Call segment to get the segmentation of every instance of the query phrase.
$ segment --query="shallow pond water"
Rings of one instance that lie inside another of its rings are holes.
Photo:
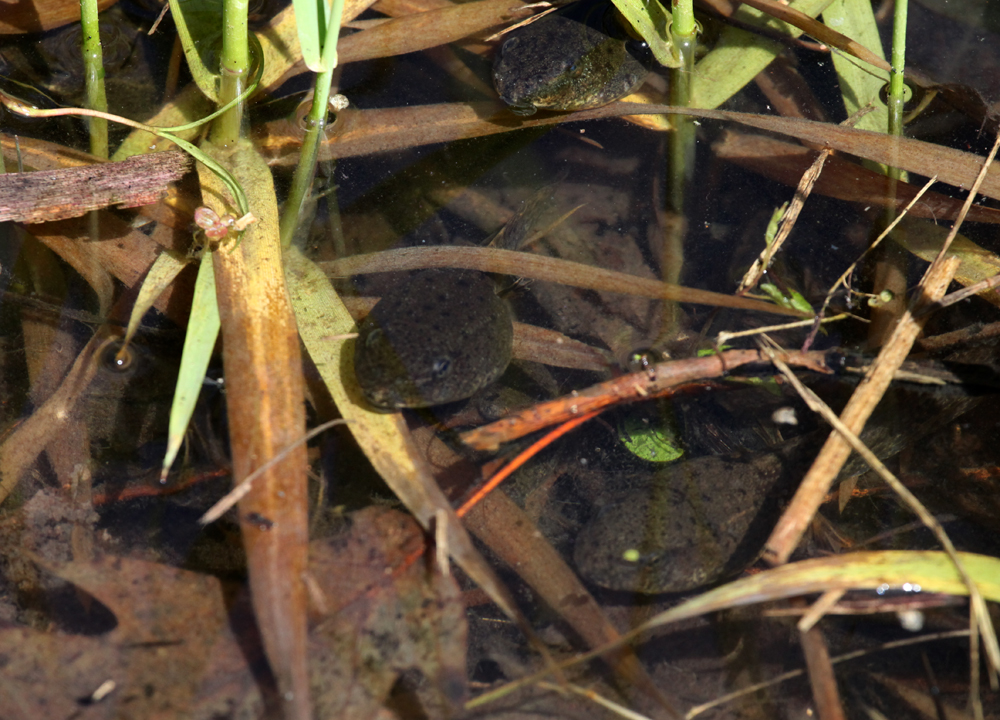
[[[0,527],[7,549],[0,564],[0,646],[6,649],[0,717],[50,703],[79,717],[268,717],[279,704],[266,671],[245,587],[246,561],[234,512],[204,529],[197,519],[231,484],[222,362],[212,362],[184,450],[165,484],[157,480],[194,273],[180,275],[171,299],[151,311],[127,360],[91,338],[97,328],[118,334],[138,282],[161,247],[187,252],[198,194],[191,176],[179,184],[169,211],[101,211],[100,241],[89,241],[87,219],[21,227],[6,223],[0,252],[3,424],[21,443],[0,450]],[[492,97],[490,49],[478,42],[344,65],[338,87],[353,104],[333,121],[298,243],[317,262],[397,248],[485,246],[537,204],[514,250],[730,295],[760,251],[774,209],[792,199],[802,163],[778,169],[753,155],[749,129],[708,119],[695,122],[695,169],[681,210],[668,208],[668,135],[615,118],[531,128]],[[500,488],[505,498],[466,516],[468,527],[554,658],[564,659],[594,643],[575,609],[597,607],[622,632],[698,591],[764,569],[756,558],[827,433],[794,391],[765,367],[739,381],[718,377],[694,384],[678,397],[621,404],[546,446]],[[462,702],[544,667],[529,641],[465,575],[434,572],[433,539],[408,517],[345,429],[339,428],[310,443],[310,576],[312,685],[317,717],[370,717],[385,705],[396,717],[497,716],[595,717],[606,711],[541,687],[525,688],[471,711]],[[455,507],[538,432],[495,452],[471,451],[458,434],[521,409],[636,371],[657,372],[632,356],[683,361],[712,348],[717,333],[779,323],[781,316],[538,280],[526,267],[482,267],[485,302],[453,301],[424,326],[417,307],[435,288],[403,292],[412,271],[365,273],[331,280],[360,318],[379,296],[394,294],[411,346],[473,327],[484,304],[514,319],[513,359],[496,381],[457,401],[403,412],[411,439]],[[953,372],[969,381],[965,389],[893,385],[876,416],[872,444],[946,528],[959,550],[998,557],[995,305],[974,297],[933,315],[913,355],[915,372]],[[933,704],[962,709],[969,689],[967,603],[960,597],[870,588],[852,592],[819,625],[830,655],[871,651],[834,667],[846,716],[934,717]],[[780,600],[684,620],[636,646],[640,661],[660,693],[684,710],[806,666],[794,617],[804,606]],[[996,96],[995,34],[974,11],[956,20],[921,2],[911,10],[912,64],[952,85],[908,125],[911,136],[971,152],[986,152],[997,124],[977,114],[976,94]],[[817,309],[830,285],[866,248],[882,219],[881,190],[836,156],[824,171],[864,190],[853,202],[820,183],[766,279],[786,295],[795,290]],[[876,476],[855,463],[814,519],[793,560],[871,550],[931,550],[937,542]],[[845,115],[829,53],[792,46],[772,68],[723,107],[765,115],[796,105],[838,123]],[[844,368],[863,362],[871,337],[867,298],[838,294],[830,304],[865,319],[831,325],[808,340],[839,372],[802,375],[838,412],[857,385]],[[309,79],[302,74],[275,86],[250,109],[253,135],[271,160],[280,198],[288,189],[301,133],[294,108]],[[116,111],[142,118],[162,101],[170,42],[135,41],[106,71],[123,99]],[[0,42],[4,72],[69,104],[79,102],[76,71],[54,63],[62,45],[53,33]],[[711,717],[800,718],[821,711],[804,675],[706,710]],[[640,674],[623,681],[628,655],[571,671],[570,679],[651,715],[669,717]],[[3,111],[4,158],[10,171],[15,132],[35,163],[49,150],[31,138],[84,148],[86,137],[78,120],[26,121]],[[441,144],[423,138],[474,120],[446,114],[465,107],[503,131]],[[310,424],[330,418],[333,406],[308,362]],[[145,31],[153,20],[148,10],[123,2],[106,19]],[[860,265],[850,286],[865,291],[892,263],[892,253]],[[900,625],[899,609],[917,613],[933,642],[893,648],[919,634]],[[115,255],[88,255],[88,246],[126,243],[138,260],[124,271]],[[914,288],[927,263],[900,254],[902,288]],[[996,245],[992,224],[978,221],[962,232],[989,251]],[[811,328],[771,333],[786,348],[801,348]],[[986,717],[998,717],[999,697],[984,684],[980,689]],[[568,568],[582,585],[546,587]],[[430,364],[436,372],[459,371],[449,355]],[[96,701],[92,693],[110,676],[118,688]],[[705,15],[705,37],[713,43],[723,29]],[[392,108],[415,113],[395,122],[376,111]],[[649,79],[653,92],[667,87],[665,69]],[[45,404],[66,392],[69,411]],[[752,337],[728,342],[730,348],[753,348]],[[250,519],[265,532],[273,520],[262,515]],[[394,2],[374,8],[405,15]],[[445,115],[419,114],[432,103]]]

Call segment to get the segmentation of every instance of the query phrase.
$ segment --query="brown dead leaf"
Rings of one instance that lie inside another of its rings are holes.
[[[41,566],[93,596],[109,608],[118,619],[118,626],[104,641],[121,655],[125,669],[111,702],[119,708],[118,717],[189,718],[196,692],[218,642],[227,628],[227,613],[224,603],[221,583],[214,577],[135,559],[108,556],[90,563],[53,564],[38,559]],[[47,713],[38,717],[54,717]]]
[[[75,718],[79,720],[101,720],[118,716],[115,702],[87,702],[104,682],[113,681],[119,688],[126,682],[127,674],[124,656],[120,649],[100,638],[43,632],[23,627],[0,629],[0,716],[7,720],[37,720],[41,718]]]
[[[379,709],[401,672],[418,668],[428,682],[418,690],[425,712],[432,717],[455,712],[464,700],[466,687],[466,622],[460,592],[453,578],[428,567],[424,557],[423,533],[413,517],[388,508],[372,506],[351,515],[349,529],[331,539],[310,545],[310,571],[326,605],[324,618],[311,633],[312,678],[317,717],[370,718]]]

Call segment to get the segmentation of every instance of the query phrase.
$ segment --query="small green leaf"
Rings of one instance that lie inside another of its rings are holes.
[[[719,354],[719,353],[733,348],[731,346],[724,344],[722,346],[715,348],[702,348],[697,351],[696,356],[700,358]]]
[[[632,413],[625,417],[619,425],[619,437],[627,449],[638,457],[647,461],[662,463],[675,461],[684,455],[684,451],[675,422],[669,413],[662,415],[654,413],[651,417],[645,414]]]
[[[765,232],[765,242],[768,247],[772,244],[777,233],[781,221],[784,216],[789,204],[787,201],[774,211]]]
[[[783,307],[793,309],[812,314],[813,310],[809,303],[802,294],[795,290],[789,290],[787,295],[778,287],[770,283],[763,283],[759,285],[759,289],[764,292],[777,304]]]

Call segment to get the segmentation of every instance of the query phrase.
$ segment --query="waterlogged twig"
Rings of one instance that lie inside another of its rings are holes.
[[[722,376],[738,367],[753,363],[770,363],[758,350],[731,350],[711,356],[661,363],[644,370],[617,378],[536,406],[514,413],[503,419],[462,434],[461,439],[470,447],[480,450],[496,450],[502,444],[548,426],[596,411],[600,411],[615,404],[645,400],[678,390],[679,386]],[[810,353],[791,352],[784,356],[785,362],[822,372],[828,372],[824,353],[814,351]]]
[[[82,216],[89,211],[111,206],[134,207],[155,203],[163,197],[169,183],[179,180],[191,167],[191,159],[179,150],[135,156],[122,161],[19,173],[0,174],[0,221],[11,220],[28,223],[40,223]]]
[[[79,108],[67,108],[39,109],[0,89],[0,102],[12,112],[26,117],[39,118],[70,116],[100,118],[150,133],[156,136],[174,143],[218,175],[232,193],[243,217],[251,213],[244,190],[228,171],[193,144],[174,134],[197,127],[214,119],[244,100],[254,92],[259,82],[263,68],[261,62],[253,82],[240,95],[214,112],[196,121],[179,126],[167,127],[156,127],[109,113]]]

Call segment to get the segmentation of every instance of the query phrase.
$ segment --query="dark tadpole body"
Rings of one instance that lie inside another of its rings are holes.
[[[362,390],[372,404],[384,408],[426,407],[465,399],[495,380],[502,374],[511,360],[513,336],[512,316],[506,302],[496,294],[495,284],[481,272],[446,269],[427,269],[410,274],[397,286],[385,294],[359,328],[355,354],[355,371]]]
[[[731,577],[756,559],[784,504],[810,466],[827,431],[783,443],[769,451],[745,457],[704,457],[675,463],[661,471],[629,482],[627,478],[616,479],[621,489],[612,491],[597,515],[578,533],[573,555],[580,575],[594,584],[613,590],[650,593],[687,591]],[[881,458],[887,458],[969,409],[977,400],[960,394],[908,391],[898,394],[897,402],[880,404],[860,438]],[[855,454],[841,473],[842,478],[862,473],[868,466]]]
[[[629,94],[641,84],[651,66],[651,54],[646,44],[631,37],[622,25],[612,4],[603,0],[575,3],[508,34],[501,41],[495,56],[493,68],[494,85],[501,98],[516,114],[529,115],[540,109],[569,111],[601,107]]]
[[[511,362],[513,351],[513,316],[506,301],[497,294],[497,285],[487,274],[470,270],[437,268],[414,271],[405,275],[383,296],[360,326],[354,354],[355,373],[363,393],[373,405],[388,409],[429,407],[466,399],[499,378]],[[528,199],[491,240],[488,246],[508,250],[516,250],[526,238],[551,194],[551,187],[546,186]]]

